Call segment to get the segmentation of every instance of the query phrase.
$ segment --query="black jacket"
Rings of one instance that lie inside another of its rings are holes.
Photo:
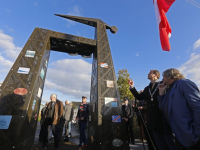
[[[123,117],[128,118],[132,118],[133,116],[133,111],[132,106],[128,104],[127,106],[123,105],[122,108],[123,113]]]
[[[42,123],[44,118],[43,119],[46,108],[46,106],[42,108],[41,113],[41,119],[40,123]]]
[[[83,111],[80,111],[80,107],[79,105],[78,111],[77,118],[79,118],[79,121],[87,121],[89,116],[89,105],[88,104],[84,104],[83,107]],[[84,120],[81,120],[81,117],[84,117]]]
[[[144,90],[140,95],[135,88],[131,88],[130,90],[135,97],[136,99],[141,100],[146,100],[147,110],[147,125],[149,129],[154,130],[160,132],[165,132],[165,130],[163,120],[162,112],[159,108],[157,96],[158,96],[159,92],[158,87],[157,89],[153,96],[153,101],[151,101],[151,97],[150,95],[149,88],[151,88],[151,87],[150,83]],[[152,94],[154,90],[155,90],[158,84],[158,82],[157,82],[151,91]]]
[[[134,112],[133,111],[132,106],[131,106],[128,104],[127,106],[123,105],[122,108],[123,113],[123,117],[128,118],[128,120],[131,120],[133,117]]]

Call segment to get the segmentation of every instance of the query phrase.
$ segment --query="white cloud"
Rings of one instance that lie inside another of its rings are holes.
[[[75,99],[80,99],[81,95],[85,95],[89,97],[90,92],[91,76],[92,65],[89,63],[81,59],[66,59],[62,60],[59,60],[51,64],[52,68],[49,68],[47,72],[47,77],[45,83],[45,89],[48,90],[55,90],[63,94],[64,95],[68,95],[68,97],[71,97]]]
[[[191,79],[194,82],[199,86],[200,86],[200,75],[199,77],[200,71],[200,66],[199,68],[200,60],[200,53],[198,52],[194,53],[192,53],[189,60],[183,64],[178,68],[183,75],[187,78]],[[197,50],[195,49],[200,48],[200,39],[196,41],[193,45],[193,50]]]
[[[193,48],[195,50],[199,48],[200,48],[200,39],[199,39],[194,43]]]
[[[0,82],[2,82],[5,77],[10,69],[11,69],[12,66],[21,49],[20,47],[16,47],[13,42],[13,38],[11,36],[4,34],[2,30],[0,30]]]
[[[136,56],[139,57],[139,53],[136,53]]]
[[[13,38],[11,36],[4,34],[2,30],[0,30],[0,50],[2,53],[3,54],[7,54],[5,55],[13,60],[15,60],[22,48],[20,47],[16,47],[14,43],[13,42]]]
[[[79,6],[75,6],[71,8],[70,7],[68,12],[67,15],[77,16],[81,16],[81,8]],[[67,19],[68,20],[64,19],[67,21],[67,26],[70,27],[71,25],[75,25],[76,23],[77,22]]]
[[[12,66],[13,64],[13,62],[4,58],[1,54],[0,52],[0,66],[2,67],[1,72],[3,72],[7,73]]]

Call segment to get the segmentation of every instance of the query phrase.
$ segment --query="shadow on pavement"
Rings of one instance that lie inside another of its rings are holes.
[[[72,150],[78,150],[78,146],[76,144],[69,142],[61,142],[60,146],[59,147],[60,150],[67,150],[65,149]],[[42,150],[43,149],[42,144],[43,143],[39,143],[35,145],[32,147],[32,150]],[[49,143],[48,146],[48,150],[55,150],[54,145],[54,143]]]
[[[80,130],[76,129],[76,125],[73,124],[72,127],[72,135],[73,136],[69,137],[69,142],[67,142],[61,141],[60,145],[59,150],[78,150],[79,138],[79,131]],[[35,135],[35,139],[34,144],[32,148],[32,150],[41,150],[43,149],[42,144],[43,143],[39,141],[40,124],[38,122],[37,129]],[[141,142],[137,139],[135,141],[135,145],[129,144],[130,148],[130,150],[142,150],[144,149],[143,147],[143,143]],[[54,140],[51,136],[50,134],[49,137],[48,150],[55,150],[54,145]],[[145,150],[148,150],[148,148],[146,143],[145,141]],[[88,149],[84,149],[82,150],[86,150]],[[63,138],[64,140],[64,137]]]

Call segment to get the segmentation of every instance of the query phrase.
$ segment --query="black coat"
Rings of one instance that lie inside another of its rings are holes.
[[[123,115],[123,117],[128,118],[128,120],[133,118],[134,113],[133,110],[132,105],[131,107],[128,103],[127,108],[124,104],[122,107]]]
[[[88,121],[89,115],[89,105],[87,104],[83,104],[83,111],[80,111],[80,107],[79,105],[78,111],[77,118],[79,118],[79,121]],[[81,120],[81,117],[84,117],[84,120]]]
[[[159,91],[157,87],[157,89],[153,96],[153,101],[151,101],[151,97],[149,91],[149,86],[151,87],[150,83],[144,90],[140,95],[135,88],[131,88],[130,90],[136,99],[141,100],[146,100],[147,110],[147,125],[149,129],[154,130],[160,132],[165,132],[164,124],[163,119],[162,112],[159,108],[158,101],[157,95],[158,97]],[[154,90],[155,90],[158,84],[158,82],[157,82],[154,87],[151,91],[152,94]]]

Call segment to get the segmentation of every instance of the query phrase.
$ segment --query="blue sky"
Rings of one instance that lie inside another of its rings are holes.
[[[143,89],[149,82],[147,75],[150,69],[156,69],[162,72],[169,68],[177,68],[188,78],[195,82],[199,87],[200,85],[200,21],[200,0],[176,0],[169,10],[166,15],[172,29],[172,35],[170,39],[171,48],[171,52],[166,52],[161,49],[159,37],[159,33],[153,4],[153,0],[143,1],[123,0],[103,0],[99,1],[91,0],[36,0],[22,0],[18,1],[14,0],[0,0],[0,82],[3,81],[19,53],[29,38],[35,27],[39,27],[69,34],[81,36],[94,39],[94,28],[89,26],[71,21],[56,16],[53,14],[63,14],[87,17],[92,18],[97,18],[102,20],[111,26],[116,26],[118,30],[117,34],[112,34],[108,29],[108,36],[110,44],[116,75],[119,69],[127,69],[136,86],[137,90]],[[42,104],[49,100],[50,93],[57,93],[60,100],[80,101],[83,94],[89,97],[90,89],[90,83],[91,65],[92,59],[85,59],[79,56],[72,57],[67,54],[56,52],[51,52],[50,60],[43,95]],[[189,2],[193,2],[196,6],[193,5]]]

